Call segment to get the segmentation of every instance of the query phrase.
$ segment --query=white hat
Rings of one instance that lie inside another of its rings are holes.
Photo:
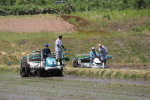
[[[93,46],[92,49],[95,49]]]

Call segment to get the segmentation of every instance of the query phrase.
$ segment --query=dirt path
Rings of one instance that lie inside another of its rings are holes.
[[[16,18],[0,18],[0,32],[4,31],[5,32],[20,32],[18,33],[27,32],[46,32],[63,33],[70,33],[75,32],[74,26],[75,28],[75,26],[60,18],[46,18],[48,17],[40,18],[18,18],[14,17]]]

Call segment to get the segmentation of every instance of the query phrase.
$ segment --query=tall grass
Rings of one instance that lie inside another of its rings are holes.
[[[112,10],[106,9],[108,10],[96,10],[81,12],[77,12],[71,13],[71,15],[83,17],[94,23],[86,27],[87,29],[85,30],[98,30],[96,31],[104,30],[106,32],[105,30],[107,30],[107,32],[111,32],[111,34],[114,30],[116,32],[118,31],[123,33],[124,32],[132,32],[130,31],[139,32],[144,32],[149,33],[150,29],[149,26],[150,28],[149,20],[150,22],[150,13],[148,9],[146,10],[135,10],[127,9],[119,11],[117,10]],[[83,30],[83,28],[80,29]]]
[[[95,22],[101,21],[105,19],[112,20],[122,20],[128,18],[133,18],[133,19],[137,17],[137,16],[140,17],[150,17],[150,13],[148,9],[147,10],[143,9],[145,10],[136,10],[126,9],[121,11],[117,10],[112,10],[106,9],[108,10],[97,10],[87,11],[80,13],[82,12],[74,12],[70,14],[77,16],[84,17],[91,20]]]

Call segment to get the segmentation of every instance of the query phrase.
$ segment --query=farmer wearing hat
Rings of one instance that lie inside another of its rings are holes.
[[[107,49],[104,45],[100,44],[98,44],[99,48],[98,49],[100,53],[102,64],[103,62],[105,67],[106,65],[106,56],[108,53]]]
[[[59,61],[60,62],[60,66],[62,66],[62,51],[63,49],[66,50],[64,46],[62,45],[62,41],[61,41],[63,37],[62,36],[61,34],[55,42],[55,46],[56,58],[57,63]]]
[[[43,59],[46,59],[50,54],[51,56],[51,50],[49,48],[50,45],[49,44],[45,44],[45,47],[42,49]]]
[[[99,59],[99,54],[96,52],[94,47],[92,47],[92,51],[90,53],[90,62],[92,63],[95,57],[98,57]]]

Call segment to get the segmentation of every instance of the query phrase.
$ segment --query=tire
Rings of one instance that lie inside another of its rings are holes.
[[[22,77],[29,77],[30,73],[30,67],[29,69],[30,65],[28,64],[27,63],[27,59],[22,59],[21,63],[21,67],[20,74]]]
[[[39,77],[43,77],[44,75],[44,70],[43,69],[39,69],[38,71],[37,69],[37,76]]]
[[[29,71],[28,73],[29,69],[28,67],[22,67],[20,74],[22,77],[29,77]]]
[[[23,67],[20,72],[20,75],[23,77],[25,77],[25,67]]]
[[[58,70],[57,75],[58,76],[63,76],[63,71],[62,70]]]

